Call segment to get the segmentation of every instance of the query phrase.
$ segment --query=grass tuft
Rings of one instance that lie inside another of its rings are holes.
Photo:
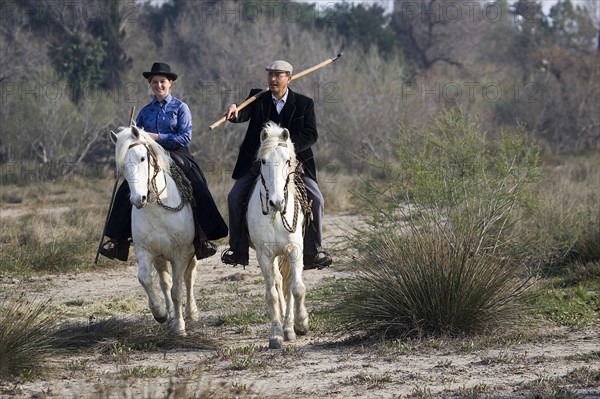
[[[48,302],[35,303],[27,299],[23,293],[18,297],[10,296],[3,301],[0,306],[0,377],[23,375],[30,375],[42,370],[44,363],[53,352],[53,340],[52,333],[57,316],[49,312]]]
[[[442,236],[424,235],[382,237],[380,242],[371,248],[370,256],[358,260],[358,278],[349,282],[351,295],[346,303],[336,310],[344,328],[353,331],[362,330],[382,333],[389,337],[474,334],[507,323],[516,322],[519,314],[514,298],[520,295],[528,286],[528,282],[515,278],[515,267],[503,259],[484,253],[474,253],[468,242],[461,245],[449,245]]]

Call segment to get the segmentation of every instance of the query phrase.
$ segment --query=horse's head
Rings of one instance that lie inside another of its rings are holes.
[[[118,133],[110,132],[111,139],[115,145],[115,158],[118,171],[127,180],[130,190],[130,200],[132,204],[138,208],[144,207],[148,203],[149,184],[159,170],[169,170],[168,163],[169,156],[161,147],[142,130],[134,126],[119,129]]]
[[[291,141],[289,131],[272,122],[268,122],[260,133],[261,145],[257,157],[261,164],[261,176],[262,184],[266,193],[267,202],[265,205],[275,211],[284,211],[287,201],[287,190],[294,179],[289,177],[294,171],[296,164],[296,158],[293,144]]]

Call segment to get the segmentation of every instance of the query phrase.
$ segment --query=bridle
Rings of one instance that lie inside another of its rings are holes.
[[[285,216],[286,216],[289,193],[290,176],[294,175],[294,182],[299,175],[297,175],[295,169],[287,174],[284,189],[284,203],[281,211],[276,211],[281,214],[282,223],[284,227],[288,232],[292,233],[296,231],[300,205],[300,201],[297,194],[294,198],[294,213],[291,226],[290,224]],[[265,193],[264,200],[262,190],[260,193],[260,198],[262,214],[266,216],[270,213],[268,205],[269,201],[269,193],[264,176],[261,169],[260,175],[261,183]],[[279,143],[278,146],[287,147],[287,143]],[[290,166],[290,161],[287,161],[286,164],[289,169]],[[295,185],[296,189],[298,193],[298,185]]]
[[[148,203],[154,202],[150,194],[152,194],[156,198],[156,202],[162,207],[167,210],[176,212],[184,208],[185,202],[183,196],[179,205],[174,208],[163,203],[160,197],[166,188],[167,186],[167,181],[166,174],[164,177],[165,183],[163,188],[159,191],[157,185],[156,179],[161,169],[159,165],[157,156],[149,145],[144,141],[136,141],[129,145],[128,150],[139,145],[142,145],[146,148],[148,156],[148,171],[147,175],[148,177],[147,186],[148,190],[147,193]],[[152,166],[153,172],[152,177],[150,177],[150,170]]]

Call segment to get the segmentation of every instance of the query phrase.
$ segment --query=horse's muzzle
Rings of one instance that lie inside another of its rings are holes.
[[[148,199],[146,195],[141,195],[143,196],[137,195],[131,195],[130,197],[130,201],[134,207],[135,206],[138,210],[144,207],[148,203]]]
[[[279,212],[283,211],[284,210],[285,202],[283,199],[279,200],[274,200],[270,199],[268,203],[272,210]]]

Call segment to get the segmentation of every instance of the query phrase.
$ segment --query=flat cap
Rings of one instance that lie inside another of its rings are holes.
[[[286,61],[282,60],[277,60],[270,63],[270,64],[266,66],[266,70],[269,71],[283,72],[287,72],[292,75],[293,68],[291,64]]]

